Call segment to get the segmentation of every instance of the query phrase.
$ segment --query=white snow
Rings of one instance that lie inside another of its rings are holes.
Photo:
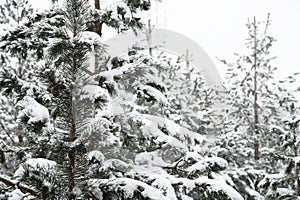
[[[28,123],[33,123],[41,121],[42,122],[47,122],[50,116],[49,117],[49,112],[47,108],[37,102],[34,98],[27,96],[25,96],[22,100],[17,103],[17,106],[19,106],[23,108],[23,110],[19,113],[18,117],[19,119],[24,116],[30,117]]]
[[[276,191],[280,196],[289,195],[294,195],[295,193],[295,191],[287,188],[277,188]]]
[[[195,184],[195,180],[193,180],[186,178],[175,178],[172,180],[172,184],[176,184],[181,185],[185,187],[186,193],[188,193],[193,190],[196,186]]]
[[[151,186],[160,189],[167,198],[173,200],[177,199],[175,191],[172,185],[172,181],[174,178],[173,176],[169,174],[164,170],[160,167],[156,167],[144,165],[144,166],[135,165],[133,169],[125,175],[129,175],[129,177],[135,177],[137,176],[141,178],[140,181],[147,182],[151,182]]]
[[[135,164],[139,165],[156,166],[162,167],[167,166],[168,166],[168,163],[164,162],[160,155],[159,156],[158,151],[154,151],[156,152],[143,152],[136,155],[135,160]]]
[[[258,186],[259,188],[268,183],[272,184],[271,185],[278,180],[279,180],[285,177],[286,176],[282,173],[277,173],[279,174],[270,174],[266,175],[259,183]]]
[[[119,0],[120,1],[116,1],[112,3],[111,4],[109,10],[111,10],[112,11],[111,16],[112,19],[119,21],[121,18],[122,20],[122,15],[121,17],[119,12],[118,14],[118,9],[121,9],[125,12],[124,17],[124,18],[126,22],[130,22],[132,20],[132,16],[131,12],[129,8],[124,2]]]
[[[122,172],[126,172],[130,170],[132,167],[131,165],[121,160],[117,159],[111,159],[104,161],[103,166],[104,164],[103,168],[112,169],[116,171]]]
[[[157,127],[165,127],[168,131],[170,136],[172,136],[176,138],[180,141],[183,142],[188,145],[195,146],[198,142],[198,144],[202,144],[205,140],[205,137],[201,135],[198,133],[193,132],[181,126],[170,120],[166,119],[162,117],[151,115],[143,115],[146,117],[151,121],[151,124],[156,126]]]
[[[12,191],[9,196],[8,200],[23,200],[24,196],[25,196],[24,193],[23,193],[18,189],[16,189]]]
[[[88,160],[90,160],[94,159],[101,163],[103,162],[105,158],[103,154],[99,151],[98,150],[95,150],[88,152],[87,155]]]
[[[169,105],[169,103],[167,99],[160,91],[155,88],[148,85],[144,85],[146,86],[142,86],[141,89],[141,90],[145,90],[149,95],[153,97],[157,100],[165,105]]]
[[[126,72],[131,70],[133,69],[133,65],[131,64],[126,64],[121,67],[116,69],[114,69],[109,70],[102,72],[100,72],[98,77],[105,77],[106,79],[106,81],[113,81],[113,79],[115,76],[119,76],[126,73]]]
[[[177,199],[176,196],[175,191],[172,185],[172,181],[174,178],[173,176],[169,174],[164,170],[160,167],[156,167],[144,165],[144,166],[135,165],[133,169],[129,172],[125,174],[130,176],[128,177],[140,177],[139,181],[147,182],[151,182],[151,186],[160,189],[167,198],[173,200]]]
[[[195,187],[199,187],[201,185],[205,185],[207,189],[208,190],[218,192],[218,191],[222,191],[227,195],[233,200],[244,200],[244,198],[235,190],[230,186],[228,185],[223,181],[216,180],[207,178],[208,177],[200,177],[199,179],[193,180],[185,178],[175,178],[172,180],[172,184],[177,184],[182,186],[180,187],[184,187],[184,190],[188,193],[194,189]],[[190,199],[189,198],[185,196],[186,199]]]
[[[151,177],[152,176],[156,176],[156,175],[160,176],[164,176],[165,177],[170,176],[167,172],[160,167],[153,166],[141,165],[134,165],[131,171],[126,174],[140,174],[142,178],[142,176],[147,176],[147,175]]]
[[[228,163],[225,159],[218,157],[208,157],[203,159],[191,166],[187,168],[187,172],[189,172],[189,174],[197,172],[204,172],[211,167],[217,166],[222,169],[226,169],[228,167]]]
[[[195,180],[196,184],[206,184],[208,185],[208,189],[214,191],[219,192],[217,191],[222,191],[232,199],[230,200],[244,200],[244,198],[235,190],[233,188],[222,181],[215,180],[213,179],[209,179],[206,177],[201,177]]]
[[[296,157],[291,158],[294,160],[295,164],[296,167],[300,162],[300,156],[298,156]]]
[[[83,32],[79,32],[75,39],[77,39],[80,41],[78,42],[86,43],[90,45],[92,47],[96,45],[100,45],[102,42],[101,37],[96,33],[92,31],[81,31]]]
[[[87,99],[95,100],[96,99],[100,97],[102,97],[109,100],[110,98],[110,96],[106,89],[103,89],[102,87],[95,85],[85,85],[82,90],[82,94],[80,96],[80,100]]]
[[[156,176],[156,177],[155,181],[151,184],[152,186],[161,190],[162,191],[164,191],[167,198],[170,199],[174,200],[177,199],[175,191],[171,183],[167,178],[160,176]]]
[[[155,138],[155,142],[162,145],[162,148],[173,148],[183,153],[184,152],[192,151],[198,149],[197,144],[203,144],[205,137],[197,133],[190,131],[186,128],[182,127],[174,122],[165,118],[153,115],[141,114],[135,111],[130,113],[129,114],[129,118],[136,122],[142,123],[142,132],[146,138]],[[165,128],[168,132],[167,134],[162,132],[160,128]]]
[[[53,172],[53,174],[56,170],[56,165],[58,164],[54,161],[48,160],[49,159],[39,158],[34,158],[26,160],[16,171],[15,170],[14,177],[17,181],[18,180],[22,179],[23,175],[24,177],[25,170],[23,166],[30,168],[34,170],[40,168],[47,170],[49,172]]]
[[[249,193],[251,197],[253,197],[257,200],[264,200],[265,198],[258,192],[248,187],[244,189]]]
[[[282,135],[288,135],[288,132],[286,131],[281,127],[275,125],[271,125],[270,128],[271,130],[269,131],[273,131],[274,129],[279,131]]]
[[[203,159],[203,155],[202,157],[198,152],[194,151],[192,152],[187,152],[184,157],[185,160],[194,159],[199,161],[199,160]]]
[[[140,191],[141,195],[145,198],[147,198],[150,200],[170,200],[165,196],[163,195],[161,191],[157,189],[152,187],[147,184],[140,181],[135,180],[127,178],[115,178],[117,179],[109,180],[102,180],[102,184],[106,184],[105,185],[107,188],[109,186],[114,188],[114,191],[124,191],[125,193],[125,198],[132,198],[134,195],[134,191]]]

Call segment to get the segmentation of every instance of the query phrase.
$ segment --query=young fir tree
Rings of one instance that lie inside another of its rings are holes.
[[[274,133],[270,127],[281,124],[282,120],[282,116],[285,112],[281,105],[287,103],[290,99],[282,97],[286,95],[282,93],[280,84],[276,83],[273,77],[276,68],[272,66],[270,62],[275,58],[270,55],[270,48],[273,43],[274,39],[266,33],[270,23],[269,16],[262,33],[260,32],[259,23],[254,18],[253,22],[247,24],[250,38],[248,39],[246,44],[250,51],[249,55],[243,55],[239,56],[236,63],[229,64],[225,61],[223,61],[228,67],[227,78],[228,82],[225,86],[225,99],[226,110],[224,110],[224,134],[217,143],[217,154],[212,154],[225,158],[229,163],[232,168],[229,172],[229,175],[235,183],[235,187],[245,198],[252,199],[263,198],[264,193],[259,194],[259,182],[269,173],[274,173],[280,169],[281,164],[273,158],[272,154],[280,149],[278,142],[278,137]]]
[[[267,32],[270,22],[268,17],[263,31],[260,35],[258,27],[258,23],[255,19],[247,24],[250,38],[247,41],[246,45],[250,52],[250,55],[240,55],[235,65],[229,65],[227,81],[228,80],[227,88],[228,98],[233,97],[229,106],[228,104],[228,115],[234,117],[236,121],[235,126],[235,130],[240,130],[245,131],[250,134],[255,138],[253,143],[254,147],[254,157],[256,161],[259,157],[259,149],[258,140],[264,132],[263,125],[270,122],[270,116],[276,114],[274,109],[268,100],[273,99],[270,89],[273,86],[269,83],[273,80],[274,71],[277,70],[270,63],[274,58],[270,56],[270,48],[274,40]]]

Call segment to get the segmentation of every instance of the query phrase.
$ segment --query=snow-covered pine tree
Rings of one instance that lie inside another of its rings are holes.
[[[1,133],[6,133],[1,135],[1,153],[2,157],[1,168],[1,173],[6,174],[6,173],[10,174],[26,157],[26,148],[22,144],[25,131],[24,127],[17,119],[19,109],[15,106],[19,100],[23,98],[26,94],[30,94],[37,99],[42,99],[40,84],[34,83],[37,79],[34,75],[37,69],[36,61],[40,59],[39,54],[31,48],[37,44],[37,40],[29,40],[26,32],[28,30],[24,23],[28,23],[35,12],[27,1],[22,1],[14,0],[12,1],[6,1],[1,4],[1,21],[0,25],[2,30],[1,35],[1,50],[0,89],[0,98],[1,104],[0,115]]]
[[[277,127],[273,127],[274,132],[280,135],[280,143],[282,147],[280,152],[274,154],[274,159],[282,160],[285,167],[280,168],[276,174],[275,173],[266,175],[262,181],[260,181],[259,186],[266,195],[266,199],[283,198],[296,198],[300,196],[300,192],[299,165],[300,167],[299,158],[299,139],[298,137],[300,120],[296,113],[299,108],[295,106],[292,102],[289,107],[291,115],[289,118],[284,118],[283,121],[285,124],[283,128]]]
[[[181,199],[186,197],[195,198],[227,199],[241,198],[235,191],[231,189],[219,175],[227,167],[226,160],[214,157],[207,158],[203,153],[202,147],[206,138],[179,125],[177,120],[170,116],[169,110],[177,111],[182,116],[189,116],[184,112],[190,102],[185,100],[184,95],[192,95],[192,90],[196,93],[202,89],[200,85],[185,84],[187,76],[198,77],[201,82],[202,78],[198,73],[193,74],[188,70],[177,70],[183,66],[172,67],[169,57],[159,56],[154,56],[158,52],[152,51],[153,56],[149,55],[145,49],[134,47],[126,55],[113,59],[111,63],[111,71],[100,73],[106,79],[113,74],[116,82],[118,95],[115,100],[113,106],[115,108],[114,121],[119,122],[122,140],[122,148],[118,150],[119,154],[106,154],[112,150],[101,150],[105,155],[93,151],[95,168],[97,162],[103,164],[102,171],[99,176],[108,175],[107,180],[95,179],[93,184],[99,184],[104,197],[112,196],[116,199],[132,199],[136,198],[165,199]],[[128,67],[131,62],[137,64],[133,71],[128,71],[121,77],[116,70]],[[178,98],[182,100],[180,107],[175,109],[172,101],[177,93]],[[151,187],[160,189],[149,196],[144,196],[143,191],[150,191]],[[204,104],[199,104],[195,97],[194,106],[198,109],[205,109]],[[115,159],[104,160],[105,157],[112,157]],[[146,188],[142,182],[146,183],[151,186]],[[128,188],[130,184],[135,186],[132,188]],[[225,192],[227,187],[231,192]],[[137,187],[139,183],[143,187]],[[187,88],[181,87],[183,84]],[[196,129],[197,125],[192,125]],[[192,183],[192,187],[187,186]],[[119,169],[116,167],[118,162]],[[197,116],[201,120],[201,116]]]
[[[278,106],[280,109],[280,114],[281,118],[277,124],[270,124],[270,131],[277,142],[277,146],[272,154],[273,159],[277,161],[276,169],[266,175],[263,180],[260,181],[259,186],[261,192],[265,194],[266,199],[294,199],[300,196],[299,164],[299,122],[300,124],[299,115],[299,100],[295,97],[300,94],[297,89],[293,91],[291,84],[294,84],[298,73],[295,73],[283,81],[281,81],[277,89],[278,99]]]
[[[168,72],[169,77],[164,77],[164,80],[168,86],[168,89],[171,93],[168,98],[170,99],[172,109],[169,110],[169,119],[177,120],[179,124],[195,132],[203,134],[215,134],[213,128],[215,123],[213,119],[215,110],[214,103],[215,102],[214,95],[214,88],[207,86],[207,85],[201,73],[197,70],[196,66],[192,65],[192,55],[190,55],[188,49],[185,54],[180,56],[175,64],[171,64],[171,67]],[[175,84],[174,82],[177,82],[181,84]]]
[[[228,115],[234,117],[235,125],[235,130],[241,130],[246,132],[254,137],[260,137],[264,134],[263,125],[270,122],[271,116],[276,114],[275,110],[267,100],[273,99],[270,88],[273,87],[271,82],[273,78],[276,68],[271,65],[271,61],[275,58],[270,56],[270,48],[275,39],[267,34],[270,23],[269,15],[264,28],[260,28],[263,30],[260,34],[258,24],[254,18],[253,22],[248,22],[247,26],[250,38],[247,41],[246,45],[249,50],[250,55],[238,55],[238,58],[235,64],[228,64],[227,79],[228,81],[226,90],[229,95],[226,96],[231,100],[231,104],[225,107],[229,111]],[[255,159],[258,159],[258,150],[257,144],[253,145],[257,147],[253,148],[256,152]],[[255,134],[251,133],[255,130]],[[223,62],[227,65],[226,61]]]
[[[54,62],[50,63],[43,63],[42,73],[36,73],[32,71],[36,83],[40,83],[34,75],[38,75],[45,78],[42,83],[44,91],[37,94],[43,97],[38,99],[39,96],[35,95],[36,90],[32,88],[30,82],[20,80],[5,71],[2,72],[2,77],[3,89],[7,89],[16,93],[20,96],[18,106],[22,109],[18,118],[27,126],[26,136],[26,140],[23,146],[27,148],[27,156],[32,157],[32,162],[26,161],[24,165],[25,173],[16,173],[15,175],[20,177],[20,180],[27,181],[38,189],[41,198],[67,194],[66,192],[59,193],[64,188],[59,188],[59,184],[58,180],[50,176],[52,185],[44,185],[50,183],[44,180],[49,174],[47,170],[37,176],[38,170],[27,167],[39,159],[33,157],[41,157],[54,160],[61,166],[63,163],[67,151],[68,157],[67,172],[69,180],[61,183],[68,183],[69,193],[69,198],[74,198],[73,190],[75,186],[74,168],[75,164],[75,154],[74,149],[78,149],[76,145],[71,147],[70,146],[76,137],[77,126],[82,125],[85,120],[77,116],[75,121],[73,102],[78,90],[75,83],[79,78],[83,78],[81,73],[85,65],[87,51],[95,47],[94,42],[101,47],[95,36],[91,38],[92,34],[88,32],[83,33],[94,20],[86,15],[93,13],[93,10],[89,13],[84,1],[66,1],[65,9],[57,8],[37,14],[24,23],[22,23],[14,29],[8,31],[2,38],[3,44],[3,48],[8,49],[12,52],[12,56],[17,55],[18,46],[14,45],[16,40],[22,38],[22,42],[29,45],[22,49],[32,53],[37,50],[43,54],[34,54],[41,56],[45,61],[48,57],[42,52],[48,47],[49,58],[53,58]],[[141,6],[141,10],[149,8],[141,5],[147,4],[147,1],[143,1],[128,6],[124,3],[115,4],[105,11],[103,15],[97,17],[104,18],[104,14],[113,14],[115,23],[122,22],[123,27],[132,21],[127,18],[131,16],[130,6],[136,11]],[[106,101],[107,93],[103,92],[92,97],[99,105]],[[91,94],[86,95],[86,88],[80,88],[84,93],[79,96],[88,96]],[[32,189],[31,193],[37,194]],[[12,183],[7,179],[6,183]],[[126,13],[126,19],[123,18]],[[99,93],[99,85],[97,89]],[[42,167],[44,163],[40,163]],[[26,54],[30,58],[31,56]]]
[[[64,8],[53,8],[35,16],[24,24],[25,39],[31,40],[36,38],[38,43],[27,48],[34,52],[38,49],[42,51],[41,63],[35,60],[39,70],[32,75],[39,80],[38,84],[40,89],[30,93],[31,87],[18,91],[21,95],[17,105],[20,109],[18,118],[26,126],[22,148],[26,156],[23,163],[16,169],[5,174],[11,177],[1,176],[1,198],[13,197],[20,199],[24,197],[46,199],[129,199],[243,199],[232,187],[230,187],[220,175],[227,167],[227,162],[220,158],[201,155],[204,137],[177,124],[162,113],[163,107],[157,103],[168,104],[168,93],[172,88],[160,91],[161,82],[157,82],[155,67],[162,66],[160,60],[143,54],[131,52],[127,60],[118,60],[107,65],[102,56],[98,57],[98,73],[90,77],[85,74],[89,53],[94,51],[100,55],[104,52],[98,34],[90,32],[98,21],[115,27],[120,31],[136,25],[140,26],[138,19],[131,16],[140,9],[148,9],[150,1],[125,1],[115,2],[108,7],[94,10],[87,9],[85,0],[66,0]],[[127,109],[125,113],[118,113],[118,103],[122,102],[121,96],[131,89],[131,94],[127,95],[131,98],[123,109]],[[118,88],[118,97],[110,97],[109,93],[114,95],[114,88]],[[93,119],[93,103],[96,107],[95,114]],[[11,88],[10,84],[3,88]],[[144,78],[138,78],[142,73]],[[155,112],[156,107],[161,111]],[[13,35],[7,33],[8,38]]]
[[[259,182],[267,173],[278,169],[279,163],[273,159],[272,154],[278,147],[278,141],[274,135],[270,128],[271,125],[280,124],[281,119],[282,109],[279,105],[281,93],[277,89],[281,87],[273,78],[276,68],[272,66],[271,61],[275,58],[270,55],[270,49],[275,39],[267,34],[270,23],[269,15],[262,28],[257,25],[261,24],[255,21],[247,23],[249,34],[246,45],[249,51],[249,55],[238,55],[237,62],[230,64],[223,60],[224,64],[228,66],[225,88],[224,100],[226,99],[224,114],[225,117],[223,122],[224,126],[223,130],[225,134],[221,138],[216,148],[219,155],[227,160],[232,168],[228,173],[235,183],[236,189],[243,194],[245,198],[253,199],[258,198],[264,198],[258,193],[259,189],[258,186]],[[254,145],[257,141],[262,148],[258,149],[257,143]],[[252,159],[255,154],[255,161]],[[259,151],[259,159],[257,161]]]

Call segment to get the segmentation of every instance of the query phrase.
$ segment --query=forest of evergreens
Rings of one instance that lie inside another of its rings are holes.
[[[0,6],[0,170],[0,199],[18,200],[45,199],[164,200],[218,199],[223,200],[300,199],[300,159],[299,152],[300,129],[299,102],[297,98],[300,88],[290,87],[297,79],[297,72],[282,80],[276,79],[277,67],[272,62],[276,56],[272,54],[272,47],[276,40],[268,32],[270,16],[263,20],[253,17],[246,23],[248,35],[245,46],[246,54],[236,54],[235,61],[219,60],[226,68],[224,83],[215,87],[209,86],[188,55],[182,55],[175,59],[161,48],[133,45],[125,54],[111,58],[101,37],[107,27],[115,28],[119,33],[129,30],[149,30],[137,13],[148,11],[151,6],[151,0],[125,0],[115,1],[103,7],[100,0],[89,1],[85,0],[54,0],[49,10],[37,10],[25,0],[5,0]]]

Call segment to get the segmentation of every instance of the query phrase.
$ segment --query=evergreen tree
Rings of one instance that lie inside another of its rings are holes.
[[[300,185],[299,178],[299,165],[298,161],[299,147],[298,135],[299,131],[299,102],[295,96],[299,93],[295,90],[290,90],[287,83],[294,83],[297,73],[292,76],[290,76],[284,81],[279,81],[283,84],[288,88],[278,87],[282,94],[279,98],[279,103],[281,108],[281,119],[278,124],[270,126],[271,133],[277,139],[278,145],[274,152],[271,154],[274,160],[276,160],[280,164],[277,170],[274,170],[274,172],[266,175],[263,180],[259,184],[260,190],[265,193],[266,199],[282,198],[289,199],[295,199],[300,195],[299,191]]]
[[[270,55],[270,48],[274,42],[274,38],[268,35],[267,31],[270,24],[269,15],[262,33],[260,33],[259,22],[254,21],[247,24],[249,35],[246,45],[250,52],[249,55],[239,55],[236,63],[230,64],[223,60],[223,63],[228,66],[228,70],[226,80],[229,81],[225,84],[224,105],[224,117],[222,122],[223,126],[221,129],[224,133],[217,142],[217,146],[212,151],[212,155],[217,155],[226,159],[231,167],[228,174],[235,184],[235,188],[248,199],[263,199],[264,192],[259,190],[260,181],[269,173],[274,173],[279,171],[282,165],[272,155],[282,147],[278,142],[278,136],[273,132],[271,127],[279,125],[282,121],[282,117],[286,112],[282,105],[286,104],[291,99],[282,90],[282,84],[276,82],[273,76],[277,69],[271,65],[271,61],[275,58]],[[259,143],[262,148],[257,148]],[[252,159],[254,154],[254,160]]]
[[[60,181],[68,186],[68,192],[62,191],[61,195],[66,195],[71,199],[75,199],[74,189],[76,185],[75,180],[80,174],[75,174],[75,155],[80,154],[79,150],[82,143],[77,144],[75,140],[84,128],[78,131],[88,119],[80,118],[77,112],[86,113],[78,101],[75,106],[74,99],[79,96],[84,96],[84,88],[80,87],[85,79],[83,71],[86,66],[86,61],[87,53],[91,48],[96,49],[96,46],[101,47],[101,44],[94,45],[96,37],[85,31],[90,23],[89,19],[86,5],[87,1],[66,1],[65,9],[54,9],[38,15],[27,21],[2,37],[2,41],[15,41],[14,35],[17,39],[22,37],[19,33],[24,34],[24,39],[29,45],[26,52],[21,55],[31,57],[28,53],[37,50],[43,53],[43,49],[47,47],[49,56],[39,54],[36,64],[41,57],[48,60],[53,59],[55,63],[45,63],[39,74],[41,78],[47,78],[42,81],[43,88],[38,95],[32,94],[32,85],[27,81],[22,81],[17,78],[6,71],[2,71],[2,83],[7,92],[13,91],[17,93],[20,101],[17,105],[22,109],[18,118],[27,127],[26,134],[26,140],[23,146],[28,146],[32,151],[29,157],[42,157],[55,160],[59,165],[59,169],[66,169],[67,181]],[[60,191],[53,192],[50,188],[41,183],[42,179],[32,179],[31,173],[25,173],[22,181],[26,176],[30,184],[38,186],[42,192],[41,197],[51,197],[51,192],[55,197]],[[19,48],[10,44],[14,43],[6,42],[2,48],[11,50],[12,55],[18,55],[15,50]],[[105,96],[101,96],[101,98],[92,99],[100,104],[106,101]],[[125,13],[116,5],[113,10],[117,16],[119,12]],[[125,4],[121,4],[126,11],[127,17],[130,12],[129,8]],[[38,42],[32,43],[35,33],[38,33]],[[123,18],[118,18],[114,20],[126,20]],[[55,181],[54,185],[62,185]],[[40,94],[43,98],[37,98]],[[137,4],[134,6],[138,7],[141,5]],[[64,161],[67,157],[67,163]],[[23,29],[19,32],[20,27]],[[49,111],[45,106],[49,107]],[[36,184],[37,180],[40,184]],[[53,181],[57,179],[50,179]]]
[[[206,110],[211,103],[199,94],[204,84],[199,74],[192,75],[192,70],[188,64],[184,70],[179,65],[175,67],[160,57],[153,57],[135,49],[130,50],[125,58],[107,58],[100,38],[102,23],[117,28],[119,32],[132,27],[140,27],[141,23],[134,15],[140,10],[147,10],[150,5],[149,1],[125,1],[115,2],[107,7],[88,8],[87,0],[66,0],[63,8],[55,7],[34,16],[5,34],[0,40],[5,42],[3,48],[11,49],[11,56],[17,56],[14,41],[21,37],[28,44],[26,54],[37,68],[33,70],[32,79],[21,79],[9,71],[1,71],[1,91],[16,94],[17,122],[24,124],[24,140],[20,146],[1,143],[1,156],[10,151],[14,154],[19,151],[23,152],[23,157],[14,169],[8,169],[0,177],[1,198],[80,199],[243,199],[228,183],[221,175],[227,167],[227,161],[218,157],[208,157],[201,147],[205,144],[205,137],[188,129],[200,130],[198,126],[183,118],[190,115],[188,109],[193,108],[194,112]],[[180,80],[183,86],[188,87],[188,82],[193,83],[192,87],[185,88],[178,86],[172,89],[170,79],[174,78],[174,82]],[[176,121],[170,114],[169,110],[183,117],[181,121]],[[206,125],[196,116],[192,116],[192,121],[200,121],[202,127]],[[182,101],[177,108],[173,101],[178,97]],[[192,98],[185,101],[184,96],[195,93]],[[94,73],[89,73],[89,66],[95,67]],[[182,73],[178,79],[169,75]],[[95,62],[89,63],[88,59],[94,56]],[[176,94],[175,89],[184,90]],[[194,100],[195,106],[188,105]],[[8,159],[3,164],[11,164]],[[1,130],[1,136],[6,133]]]

